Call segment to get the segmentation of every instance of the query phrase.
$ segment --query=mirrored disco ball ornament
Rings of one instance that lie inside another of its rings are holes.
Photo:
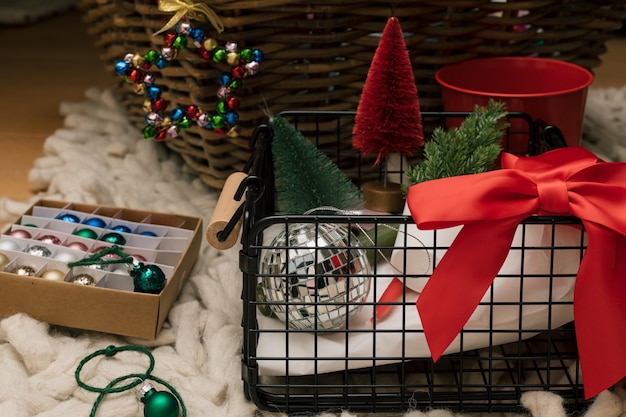
[[[287,231],[283,229],[272,241],[271,248],[264,250],[261,255],[259,286],[263,297],[272,313],[280,320],[287,323],[292,328],[306,330],[330,330],[344,327],[349,317],[357,313],[366,299],[370,289],[371,269],[364,250],[358,247],[358,238],[344,226],[336,224],[302,224],[290,224]]]

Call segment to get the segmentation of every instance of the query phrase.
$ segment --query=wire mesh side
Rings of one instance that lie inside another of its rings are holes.
[[[360,315],[346,315],[346,325],[335,328],[324,328],[314,323],[308,328],[294,327],[289,316],[267,317],[272,307],[310,308],[314,317],[329,306],[313,298],[308,301],[268,300],[259,289],[259,282],[267,277],[288,279],[291,274],[259,269],[247,275],[245,298],[248,314],[244,327],[249,343],[244,349],[244,376],[248,395],[263,408],[290,412],[323,411],[331,409],[346,409],[371,412],[444,407],[468,412],[517,411],[520,394],[533,390],[550,390],[563,396],[570,411],[578,410],[584,405],[575,340],[575,332],[572,322],[572,298],[554,292],[573,288],[577,267],[573,265],[563,270],[552,261],[565,253],[568,258],[581,258],[585,249],[584,233],[576,219],[550,218],[531,218],[519,227],[531,234],[538,227],[547,239],[544,245],[511,247],[511,252],[523,256],[540,252],[550,266],[544,273],[520,270],[514,274],[500,274],[497,279],[509,286],[507,292],[518,291],[517,300],[503,297],[492,287],[479,306],[487,318],[483,325],[465,327],[458,339],[456,349],[435,363],[428,358],[422,328],[414,325],[415,295],[409,289],[398,299],[386,303],[391,309],[402,311],[390,326],[388,317],[376,318],[377,299],[392,279],[427,278],[428,274],[401,274],[386,267],[385,259],[394,251],[407,252],[412,248],[375,244],[367,249],[372,269],[365,275],[371,279],[370,298],[360,302]],[[366,224],[381,227],[402,227],[411,225],[410,217],[394,216],[387,218],[361,216],[355,217],[297,216],[289,219],[277,217],[263,219],[255,228],[256,243],[249,248],[258,257],[260,266],[267,250],[276,250],[276,246],[267,242],[267,235],[275,235],[276,230],[309,223],[314,229],[327,224],[342,224],[351,228]],[[347,251],[359,249],[361,244],[355,240],[334,245],[309,243],[306,250],[313,254],[324,251]],[[549,236],[557,236],[566,227],[571,237],[567,245],[555,246]],[[316,282],[329,276],[312,267],[305,279]],[[538,282],[546,289],[528,298],[524,289]],[[500,323],[497,319],[507,311],[518,319],[511,323]],[[327,284],[314,284],[309,288],[317,297]],[[349,309],[351,301],[334,301],[333,307]],[[436,244],[418,250],[445,251],[447,247]],[[542,319],[529,321],[532,310],[542,310]],[[341,278],[348,279],[358,276],[344,273]],[[287,254],[286,263],[294,261]],[[289,251],[289,245],[278,250]]]

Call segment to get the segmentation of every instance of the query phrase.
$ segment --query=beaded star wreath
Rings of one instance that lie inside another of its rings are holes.
[[[206,37],[204,30],[191,27],[190,23],[182,22],[175,25],[175,33],[169,32],[164,35],[165,47],[159,52],[152,49],[143,55],[130,53],[115,64],[115,72],[125,78],[126,82],[133,85],[137,94],[145,94],[147,98],[144,104],[146,126],[142,130],[144,138],[159,141],[179,136],[180,130],[188,129],[195,123],[201,127],[211,130],[219,134],[237,135],[237,127],[239,120],[237,109],[240,103],[235,93],[242,85],[242,79],[256,74],[264,55],[260,50],[247,48],[238,51],[237,42],[228,42],[221,48],[214,39]],[[218,78],[217,102],[215,112],[206,112],[195,105],[174,108],[168,115],[163,115],[170,104],[162,97],[162,88],[155,84],[155,76],[148,71],[153,65],[160,69],[166,68],[189,43],[189,38],[204,60],[230,64],[231,71],[220,74]]]

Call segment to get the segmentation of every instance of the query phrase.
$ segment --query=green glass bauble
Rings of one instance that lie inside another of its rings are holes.
[[[112,232],[105,234],[101,236],[99,240],[105,241],[109,243],[122,246],[126,244],[126,240],[124,236],[118,233]]]
[[[92,239],[96,239],[98,235],[97,234],[96,232],[92,230],[87,228],[82,228],[84,229],[79,229],[73,232],[73,234],[84,238]]]
[[[165,275],[159,267],[155,265],[147,265],[140,262],[134,266],[130,273],[134,283],[134,291],[137,292],[157,294],[165,287],[166,279]]]
[[[179,417],[179,405],[175,396],[167,391],[158,391],[149,384],[146,388],[148,389],[141,400],[144,404],[144,417]]]

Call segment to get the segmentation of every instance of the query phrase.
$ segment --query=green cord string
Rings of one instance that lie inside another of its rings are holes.
[[[71,262],[66,265],[71,268],[78,266],[103,265],[114,264],[118,264],[122,263],[131,264],[134,262],[134,258],[130,255],[125,253],[121,247],[116,245],[113,245],[102,250],[90,256],[75,262]],[[119,256],[119,259],[113,259],[105,260],[101,258],[107,255],[111,255],[111,254]]]
[[[186,409],[183,399],[175,388],[166,381],[151,374],[155,365],[155,359],[151,352],[145,347],[136,345],[129,345],[120,347],[112,346],[94,352],[81,360],[75,372],[75,378],[78,386],[85,390],[99,394],[92,407],[89,417],[95,417],[97,410],[104,398],[107,394],[118,393],[130,390],[136,387],[147,380],[153,381],[166,387],[177,399],[181,407],[182,417],[186,417]],[[141,353],[148,357],[150,363],[146,372],[129,374],[117,377],[104,387],[95,387],[87,384],[81,380],[80,374],[84,366],[97,356],[114,357],[118,352],[133,351]],[[117,387],[118,384],[132,378],[134,381],[121,386]]]

